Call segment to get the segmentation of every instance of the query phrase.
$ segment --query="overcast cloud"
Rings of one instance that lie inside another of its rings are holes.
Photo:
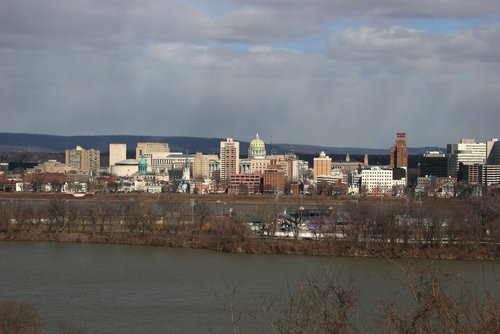
[[[395,132],[407,131],[410,146],[443,146],[462,137],[471,137],[480,140],[499,136],[500,112],[500,0],[442,0],[404,1],[380,0],[357,2],[350,0],[226,0],[190,1],[4,0],[0,4],[0,131],[59,134],[125,134],[221,137],[233,136],[241,140],[251,140],[257,131],[264,140],[273,142],[386,148],[394,141]]]

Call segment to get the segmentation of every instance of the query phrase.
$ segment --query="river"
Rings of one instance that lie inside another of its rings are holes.
[[[44,322],[46,334],[55,332],[61,322],[84,327],[88,333],[226,333],[231,331],[229,313],[224,310],[224,303],[231,299],[224,297],[235,288],[234,305],[243,312],[239,324],[243,333],[256,331],[259,327],[246,314],[251,308],[260,308],[262,298],[275,301],[280,306],[285,299],[288,284],[292,289],[305,276],[324,277],[326,268],[332,272],[353,276],[358,293],[356,299],[359,306],[358,321],[362,324],[364,318],[378,314],[381,300],[405,303],[408,297],[405,288],[404,272],[393,262],[383,259],[321,257],[270,255],[227,254],[203,250],[115,245],[1,241],[0,246],[0,299],[11,299],[34,304]],[[495,286],[494,275],[500,278],[500,264],[496,262],[470,261],[435,261],[433,267],[460,274],[472,282],[480,282],[485,278],[488,286],[498,295],[499,287]],[[429,265],[430,261],[412,261],[420,265]]]

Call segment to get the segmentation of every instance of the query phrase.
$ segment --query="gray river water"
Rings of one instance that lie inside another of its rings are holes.
[[[325,268],[333,272],[352,276],[355,282],[359,310],[356,316],[361,325],[370,316],[375,316],[379,310],[380,301],[405,303],[408,297],[405,288],[404,272],[390,260],[376,259],[265,255],[226,254],[200,250],[114,245],[102,245],[67,243],[44,243],[1,241],[0,246],[0,299],[8,299],[31,303],[35,305],[45,325],[45,333],[55,332],[60,323],[82,326],[90,333],[231,333],[229,314],[224,309],[225,295],[235,287],[234,305],[243,313],[239,325],[242,333],[253,333],[261,327],[245,313],[250,309],[260,307],[262,298],[274,300],[278,306],[284,302],[288,286],[294,287],[305,276],[325,276]],[[495,294],[499,292],[493,276],[500,277],[500,264],[496,262],[468,261],[435,261],[433,267],[461,274],[475,286],[474,282],[480,283],[484,279]],[[428,265],[430,261],[416,261],[420,265]]]

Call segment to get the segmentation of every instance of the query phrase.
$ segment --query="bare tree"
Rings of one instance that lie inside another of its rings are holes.
[[[47,216],[47,210],[48,210],[47,206],[48,206],[46,202],[41,202],[37,203],[33,208],[33,214],[32,227],[36,229],[37,228],[42,225],[45,220]],[[31,231],[31,224],[30,226],[30,233]]]
[[[157,222],[159,217],[158,211],[158,207],[156,202],[152,203],[142,203],[140,215],[141,215],[140,224],[140,230],[141,234],[152,233]]]
[[[199,224],[202,228],[205,225],[210,215],[210,209],[206,202],[201,202],[196,205],[196,212],[198,215],[199,220]]]
[[[66,203],[67,219],[66,225],[68,233],[72,233],[75,229],[73,229],[77,226],[80,216],[80,209],[78,205],[78,203],[74,203],[68,202]]]
[[[51,231],[53,224],[55,227],[57,232],[63,232],[64,228],[67,221],[67,204],[65,200],[57,199],[53,199],[49,204],[48,210],[49,228],[49,232]]]
[[[275,235],[278,230],[280,226],[279,216],[280,210],[277,202],[269,204],[261,205],[256,206],[254,213],[255,217],[260,223],[261,229],[261,233],[269,238],[274,239]]]
[[[43,332],[43,325],[34,306],[30,304],[20,303],[13,301],[0,301],[0,333],[13,334],[38,334]]]
[[[483,298],[478,298],[478,293],[471,293],[465,281],[457,275],[435,270],[431,267],[417,269],[406,266],[401,268],[406,272],[408,289],[411,297],[412,307],[404,309],[393,303],[383,303],[384,313],[382,320],[391,333],[500,333],[500,312],[497,301],[492,293],[486,289]],[[455,285],[457,293],[452,293],[451,285]]]
[[[300,282],[297,288],[289,287],[285,307],[276,307],[274,301],[263,299],[263,313],[257,313],[256,318],[268,324],[272,333],[354,333],[358,331],[352,319],[355,308],[355,302],[356,294],[353,280],[351,276],[345,278],[340,274],[335,275],[328,271],[323,279],[308,277]]]
[[[85,209],[84,214],[82,228],[82,232],[83,234],[88,223],[90,225],[92,233],[92,235],[95,235],[97,231],[97,226],[99,218],[98,209],[94,204],[95,203],[88,203],[88,204]]]
[[[139,227],[141,220],[141,211],[139,207],[138,209],[139,204],[134,202],[129,201],[125,204],[124,209],[124,223],[126,227],[130,233],[134,233]]]
[[[21,202],[16,202],[12,207],[11,212],[12,210],[12,214],[11,218],[14,225],[14,232],[18,232],[21,231],[24,225],[25,220],[27,220],[27,217],[26,212],[20,203]]]
[[[235,300],[237,289],[237,287],[232,284],[226,283],[225,289],[221,292],[216,290],[215,295],[217,299],[219,299],[223,306],[225,311],[229,313],[231,328],[231,333],[236,334],[238,331],[238,325],[241,319],[242,313],[241,311],[237,309],[236,305]]]
[[[99,224],[99,234],[103,234],[107,223],[111,228],[111,226],[113,217],[112,216],[112,206],[109,202],[103,201],[99,201],[97,204],[97,212]]]
[[[163,223],[164,230],[168,233],[170,230],[170,223],[173,217],[177,216],[179,213],[179,202],[177,198],[176,194],[170,193],[160,194],[157,201],[158,205],[159,214]]]
[[[12,210],[8,209],[8,204],[4,201],[1,202],[0,213],[0,232],[8,232],[9,228],[9,224],[12,214]]]

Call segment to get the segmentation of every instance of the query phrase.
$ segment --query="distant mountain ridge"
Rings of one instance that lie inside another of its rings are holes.
[[[127,150],[130,151],[134,150],[138,142],[159,142],[168,143],[173,152],[188,152],[219,153],[220,141],[226,138],[209,138],[174,136],[150,136],[128,135],[102,135],[80,136],[66,136],[39,134],[9,133],[0,133],[0,152],[63,152],[67,149],[71,149],[79,145],[85,148],[94,148],[105,152],[109,151],[109,143],[122,143],[127,144]],[[328,154],[336,154],[340,155],[347,154],[359,155],[363,154],[374,155],[389,155],[389,148],[385,149],[362,148],[352,147],[334,147],[314,145],[284,144],[272,144],[266,143],[266,149],[269,155],[273,150],[279,153],[284,153],[292,151],[298,154],[317,154],[323,150]],[[409,148],[409,155],[420,155],[428,151],[432,151],[439,150],[444,152],[445,148],[433,147],[421,147],[417,148]],[[248,149],[249,142],[240,141],[240,151],[243,156]]]

